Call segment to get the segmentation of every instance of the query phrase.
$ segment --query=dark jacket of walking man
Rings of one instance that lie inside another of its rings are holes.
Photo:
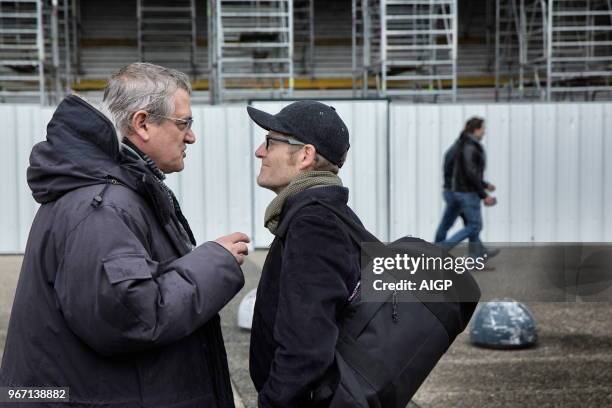
[[[358,218],[347,205],[348,191],[337,174],[344,162],[349,148],[349,135],[345,125],[332,107],[313,101],[299,101],[287,106],[275,116],[249,107],[248,112],[253,121],[268,131],[265,142],[258,147],[255,154],[261,161],[261,169],[256,181],[260,186],[278,193],[265,212],[265,225],[275,236],[267,256],[258,288],[251,335],[250,362],[251,377],[259,394],[259,407],[298,407],[311,405],[311,393],[324,375],[334,371],[334,353],[339,331],[339,316],[359,281],[359,248],[345,231],[342,221],[331,210],[316,202],[319,200],[336,207],[358,222]]]
[[[0,385],[69,387],[70,407],[224,407],[234,406],[218,312],[242,288],[244,281],[240,266],[246,253],[247,236],[238,232],[198,246],[172,192],[164,183],[164,174],[183,170],[186,147],[196,141],[192,128],[189,79],[180,72],[150,64],[136,63],[122,69],[110,79],[103,98],[108,117],[78,96],[69,96],[60,104],[47,127],[47,138],[32,149],[27,176],[35,200],[41,204],[31,229],[14,302],[0,374]],[[122,144],[116,130],[125,137]]]
[[[479,237],[482,227],[481,200],[488,206],[496,205],[496,199],[487,194],[486,190],[494,191],[496,187],[484,180],[484,172],[486,165],[486,157],[484,149],[480,142],[485,134],[485,127],[483,118],[474,117],[467,121],[463,131],[458,139],[446,153],[444,163],[444,196],[446,207],[440,224],[437,231],[435,240],[450,249],[466,238],[470,240],[470,255],[474,257],[484,256],[487,252]],[[464,220],[465,226],[451,237],[446,238],[447,232],[460,214]]]

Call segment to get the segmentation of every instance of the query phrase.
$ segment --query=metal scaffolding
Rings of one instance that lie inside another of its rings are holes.
[[[496,0],[496,52],[495,59],[496,95],[498,99],[503,88],[507,88],[509,98],[535,98],[551,100],[584,93],[584,98],[588,100],[593,98],[595,92],[612,91],[612,9],[610,0]]]
[[[301,74],[312,76],[314,75],[314,48],[315,44],[314,21],[314,0],[294,0],[294,63],[297,62]]]
[[[547,19],[546,0],[496,0],[495,71],[496,100],[499,99],[502,87],[506,87],[511,93],[515,92],[520,100],[526,97],[544,98],[545,94],[546,62],[546,39]]]
[[[367,97],[369,93],[369,80],[370,76],[375,75],[374,68],[374,62],[379,60],[380,41],[376,38],[376,34],[379,30],[380,25],[379,10],[379,5],[373,0],[352,0],[352,77],[353,97],[359,96]]]
[[[209,0],[209,5],[212,37],[212,45],[210,49],[211,79],[211,88],[214,104],[229,99],[255,97],[279,97],[291,95],[293,88],[294,76],[293,53],[294,34],[293,9],[293,0]]]
[[[48,0],[43,3],[43,12],[44,18],[43,27],[48,27],[51,52],[46,54],[51,57],[47,61],[47,72],[51,83],[47,85],[50,91],[46,101],[51,104],[58,103],[66,94],[70,93],[72,84],[78,76],[78,32],[77,23],[78,3],[74,0]]]
[[[0,82],[2,89],[0,93],[1,97],[27,96],[39,98],[40,104],[44,102],[45,89],[44,72],[44,40],[42,27],[42,5],[40,0],[26,2],[0,1],[0,52],[2,56],[0,62],[1,69]]]
[[[77,28],[76,23],[78,6],[75,0],[33,0],[7,1],[1,0],[0,5],[0,94],[1,100],[31,101],[37,100],[40,104],[56,103],[70,90],[72,82],[78,73],[74,67],[78,65],[77,42]]]
[[[457,49],[458,17],[457,0],[353,0],[353,88],[355,92],[361,86],[362,96],[367,96],[370,76],[376,77],[376,88],[380,96],[431,96],[435,99],[441,95],[448,95],[456,101],[457,85]]]
[[[196,62],[196,15],[195,0],[174,0],[170,6],[168,0],[137,0],[138,40],[138,50],[139,60],[169,66],[180,69],[186,61],[189,65],[191,77],[195,78],[198,73]]]
[[[556,95],[561,98],[571,93],[584,93],[585,99],[589,100],[594,97],[596,92],[612,92],[612,2],[608,0],[580,0],[571,1],[549,0],[548,9],[548,18],[549,22],[547,36],[547,99],[551,100]]]

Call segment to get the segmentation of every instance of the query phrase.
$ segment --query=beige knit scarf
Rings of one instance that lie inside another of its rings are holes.
[[[337,175],[329,171],[307,171],[301,173],[271,201],[266,210],[264,224],[267,229],[274,234],[278,227],[281,213],[286,200],[290,197],[307,189],[316,187],[331,186],[342,186],[342,181]]]

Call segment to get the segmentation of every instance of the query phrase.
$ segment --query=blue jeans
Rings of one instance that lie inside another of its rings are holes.
[[[443,194],[443,198],[446,204],[446,206],[441,220],[435,235],[435,242],[437,243],[441,242],[445,240],[449,229],[453,226],[457,218],[460,214],[461,208],[460,203],[456,200],[452,191],[448,190],[444,190]]]
[[[479,234],[482,229],[481,200],[477,193],[469,192],[449,192],[452,196],[451,206],[447,203],[447,208],[443,217],[440,227],[443,226],[447,212],[449,213],[448,220],[458,207],[458,212],[453,219],[453,223],[459,213],[463,213],[465,217],[466,223],[464,227],[449,238],[439,241],[439,242],[450,250],[462,241],[468,238],[470,243],[469,248],[469,252],[470,256],[475,257],[484,256],[485,250],[479,237]]]

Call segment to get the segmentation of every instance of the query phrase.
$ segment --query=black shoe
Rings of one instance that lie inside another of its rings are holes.
[[[490,259],[498,255],[501,251],[501,249],[497,248],[493,248],[491,249],[487,249],[485,253],[486,258],[489,259]]]

